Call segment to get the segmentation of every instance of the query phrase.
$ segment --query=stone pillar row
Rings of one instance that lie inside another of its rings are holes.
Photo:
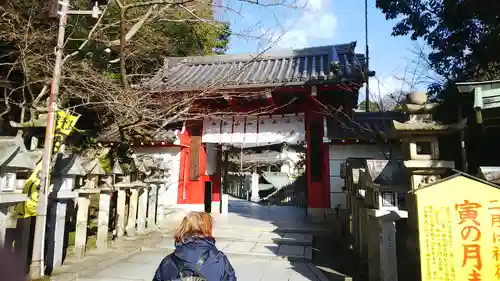
[[[116,237],[133,236],[146,233],[153,230],[157,230],[164,214],[163,206],[159,205],[158,194],[158,189],[161,185],[150,184],[148,185],[143,184],[140,186],[135,186],[118,189],[116,230]],[[110,240],[109,235],[109,223],[112,214],[110,214],[111,192],[111,188],[83,188],[78,190],[77,205],[77,217],[75,239],[75,253],[78,258],[83,258],[86,252],[88,219],[90,203],[90,196],[93,194],[99,194],[99,205],[97,239],[96,243],[97,249],[107,249]],[[126,204],[127,196],[129,196],[129,200],[128,211]]]

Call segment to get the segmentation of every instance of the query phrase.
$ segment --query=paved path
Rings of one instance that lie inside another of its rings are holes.
[[[230,214],[226,217],[214,215],[216,222],[215,234],[217,241],[217,246],[227,254],[236,271],[238,281],[279,281],[283,280],[298,281],[322,281],[326,280],[320,271],[309,262],[312,255],[312,235],[307,233],[308,229],[316,231],[324,231],[319,227],[306,222],[303,211],[293,207],[264,206],[237,199],[230,199]],[[173,242],[169,234],[159,240],[159,241],[144,248],[139,252],[100,269],[89,272],[73,280],[86,281],[149,281],[162,258],[171,252]],[[178,224],[178,219],[168,219],[169,223],[165,224],[162,228],[165,233]]]

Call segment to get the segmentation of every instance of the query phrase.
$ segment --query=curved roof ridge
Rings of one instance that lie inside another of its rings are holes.
[[[330,54],[334,51],[338,53],[346,53],[350,52],[354,53],[354,49],[356,45],[356,41],[348,43],[331,45],[316,46],[297,49],[286,49],[272,50],[260,53],[225,54],[221,55],[196,56],[180,57],[170,57],[166,58],[171,68],[173,64],[179,63],[194,64],[208,64],[230,62],[257,60],[277,59],[295,57],[309,56]]]

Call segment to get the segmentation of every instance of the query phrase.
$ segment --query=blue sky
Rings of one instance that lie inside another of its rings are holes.
[[[229,2],[223,3],[230,8],[219,11],[219,16],[230,23],[233,31],[236,35],[231,38],[229,53],[237,53],[258,52],[267,46],[272,42],[275,49],[284,48],[295,48],[346,43],[353,41],[357,41],[356,53],[364,53],[365,38],[364,15],[364,0],[296,0],[300,2],[284,2],[294,7],[277,6],[273,7],[264,7],[233,0],[224,0]],[[370,68],[376,71],[377,77],[371,80],[370,89],[373,95],[383,96],[389,92],[401,89],[408,90],[409,86],[404,84],[400,79],[405,76],[409,79],[408,69],[411,60],[416,60],[416,55],[409,49],[415,49],[414,43],[407,37],[391,37],[391,31],[395,21],[387,21],[381,11],[375,8],[375,0],[368,0],[369,26]],[[279,0],[260,0],[260,3],[277,3]],[[419,89],[426,87],[418,84]]]

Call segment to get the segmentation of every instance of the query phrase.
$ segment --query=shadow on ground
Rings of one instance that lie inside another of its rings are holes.
[[[349,249],[349,245],[346,240],[332,238],[323,236],[315,236],[313,243],[313,262],[316,266],[330,281],[345,280],[350,280],[349,277],[357,281],[366,281],[367,279],[363,273],[364,271],[359,265],[358,257],[353,249]]]
[[[261,205],[238,199],[231,199],[229,208],[230,216],[240,217],[242,222],[248,225],[256,224],[264,226],[275,227],[274,232],[283,232],[292,229],[300,233],[310,233],[314,235],[313,244],[313,258],[312,262],[313,266],[303,266],[308,263],[305,261],[300,262],[294,261],[290,263],[291,269],[300,274],[309,280],[333,281],[348,280],[356,280],[365,281],[359,273],[362,272],[356,267],[357,261],[353,250],[349,250],[348,245],[340,238],[339,225],[332,225],[332,223],[313,223],[307,218],[305,209],[291,206],[275,206]],[[319,273],[328,279],[326,280],[318,276]],[[316,275],[311,277],[311,270]]]

